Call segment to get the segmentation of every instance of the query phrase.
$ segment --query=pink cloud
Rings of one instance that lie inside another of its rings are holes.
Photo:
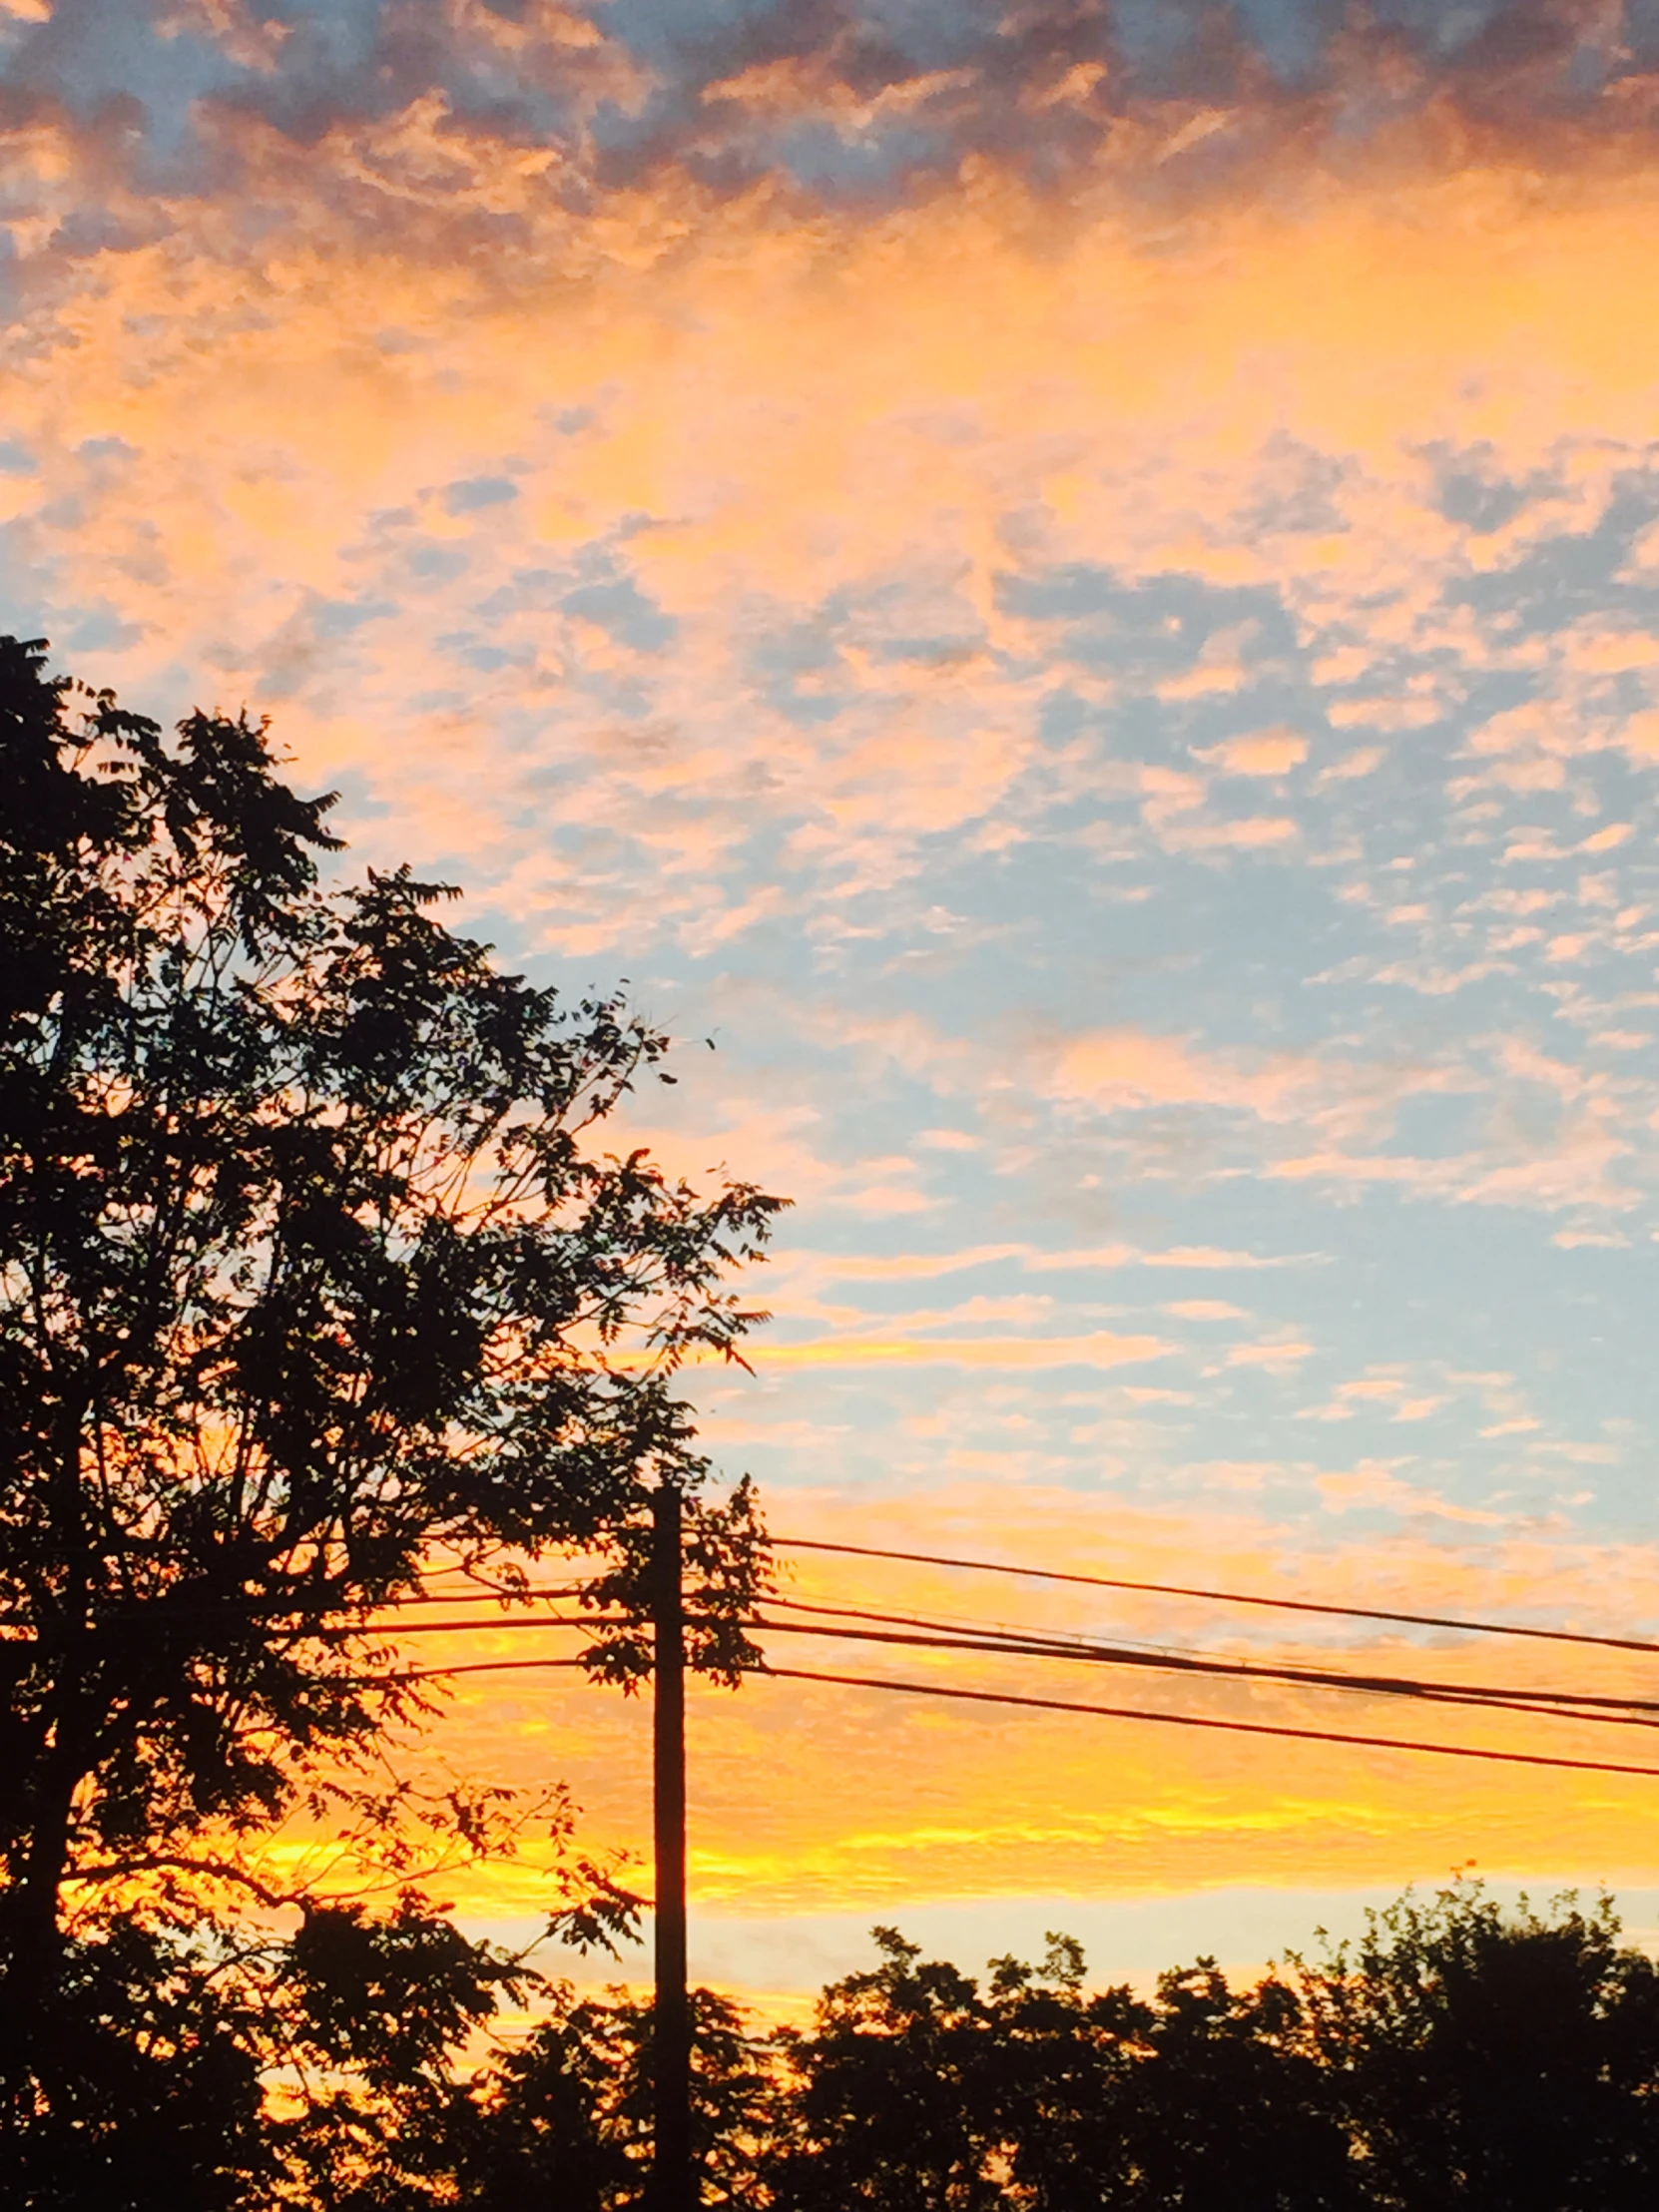
[[[1278,727],[1227,740],[1201,753],[1200,757],[1221,767],[1230,775],[1250,777],[1282,777],[1308,758],[1308,741],[1296,732]]]

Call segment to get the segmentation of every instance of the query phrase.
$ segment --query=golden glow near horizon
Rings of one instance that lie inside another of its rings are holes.
[[[855,91],[835,52],[739,53],[680,103],[637,11],[430,9],[451,78],[370,96],[378,47],[330,49],[306,9],[182,8],[140,66],[145,162],[100,164],[95,126],[55,93],[69,31],[13,0],[10,64],[33,90],[8,138],[12,305],[0,438],[8,624],[151,713],[212,704],[272,713],[307,786],[337,785],[355,857],[452,875],[506,958],[578,987],[619,975],[686,1044],[675,1094],[636,1100],[626,1132],[696,1179],[723,1164],[798,1201],[756,1297],[776,1312],[743,1374],[690,1371],[717,1460],[758,1473],[778,1529],[1435,1610],[1659,1630],[1652,1353],[1659,727],[1659,176],[1636,131],[1649,80],[1565,10],[1610,73],[1604,102],[1564,115],[1513,64],[1395,52],[1375,85],[1412,118],[1315,129],[1304,95],[1116,97],[1140,63],[1059,49],[1017,84],[960,55]],[[1456,1865],[1659,1881],[1659,1786],[774,1684],[694,1698],[694,1886],[708,1911],[902,1915],[907,1902],[1390,1884]],[[1212,1648],[1623,1688],[1646,1662],[1324,1628],[815,1559],[798,1587]],[[467,1677],[437,1740],[503,1778],[570,1778],[599,1839],[640,1846],[646,1772],[642,1715],[566,1676]],[[952,1680],[1410,1736],[1428,1724],[1376,1699],[905,1655]],[[1644,1731],[1439,1716],[1445,1736],[1640,1761]],[[534,1912],[530,1863],[463,1886],[469,1911]],[[955,135],[958,155],[902,175],[906,147]],[[1372,81],[1333,46],[1334,102]]]
[[[1204,1733],[1137,1722],[935,1703],[785,1679],[693,1693],[690,1718],[695,1900],[707,1912],[764,1917],[857,1910],[881,1918],[905,1900],[1154,1895],[1227,1886],[1362,1888],[1442,1876],[1470,1859],[1497,1873],[1584,1867],[1586,1880],[1649,1882],[1659,1847],[1659,1796],[1650,1782],[1612,1775],[1480,1766],[1411,1753]],[[1641,1694],[1651,1661],[1376,1625],[1237,1611],[1219,1636],[1209,1607],[1187,1600],[1033,1583],[912,1565],[789,1553],[783,1587],[793,1597],[1102,1638],[1155,1652],[1205,1650],[1249,1660],[1465,1682]],[[1274,1724],[1653,1765],[1649,1735],[1249,1682],[1192,1684],[1138,1669],[978,1658],[772,1637],[775,1664]],[[428,1748],[523,1784],[563,1777],[585,1808],[584,1838],[638,1853],[649,1822],[649,1708],[562,1672],[456,1678],[455,1701]],[[1563,1545],[1512,1534],[1463,1563],[1422,1533],[1384,1547],[1329,1545],[1321,1555],[1317,1588],[1329,1601],[1510,1619],[1648,1617],[1659,1596],[1659,1553]],[[1118,1511],[1046,1489],[981,1487],[883,1500],[878,1536],[832,1495],[790,1500],[790,1527],[896,1547],[990,1545],[998,1556],[1146,1580],[1186,1580],[1196,1571],[1191,1520],[1172,1514]],[[1222,1587],[1297,1596],[1309,1587],[1266,1518],[1237,1506],[1209,1515],[1202,1571]],[[495,1917],[533,1917],[548,1893],[532,1852],[519,1864],[467,1881],[470,1908]],[[484,1627],[464,1645],[447,1635],[434,1663],[527,1658],[526,1633]],[[549,1635],[539,1649],[569,1651],[571,1638]]]

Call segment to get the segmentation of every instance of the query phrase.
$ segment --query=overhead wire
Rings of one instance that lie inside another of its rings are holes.
[[[1313,1688],[1608,1725],[1659,1728],[1659,1702],[1639,1698],[1512,1685],[1467,1684],[1385,1675],[1360,1675],[1192,1654],[1151,1651],[1001,1631],[941,1635],[927,1623],[856,1609],[824,1609],[835,1612],[836,1621],[782,1621],[754,1615],[734,1624],[760,1634],[775,1633],[992,1656],[1058,1659],[1197,1675],[1214,1680],[1264,1681],[1295,1688]],[[591,1630],[626,1625],[626,1616],[606,1615],[498,1618],[370,1625],[371,1632],[415,1635],[562,1629]],[[891,1625],[845,1626],[848,1613],[863,1621]],[[428,1669],[434,1675],[460,1669]]]
[[[975,1652],[989,1655],[1068,1659],[1088,1663],[1195,1674],[1211,1679],[1268,1681],[1286,1686],[1325,1689],[1471,1707],[1478,1710],[1507,1710],[1621,1726],[1659,1727],[1659,1705],[1636,1699],[1594,1697],[1579,1693],[1446,1684],[1409,1678],[1357,1676],[1103,1647],[1082,1648],[1028,1641],[943,1637],[874,1628],[831,1628],[803,1623],[757,1621],[746,1624],[754,1629],[926,1649]]]
[[[782,1678],[978,1703],[1103,1717],[1223,1732],[1397,1751],[1538,1767],[1659,1779],[1659,1768],[1542,1754],[1375,1736],[1346,1731],[1297,1728],[1284,1725],[1063,1700],[792,1668],[769,1669],[770,1674]]]
[[[1659,1641],[1475,1619],[1334,1603],[1025,1566],[1006,1562],[809,1539],[772,1536],[768,1540],[773,1549],[811,1551],[1001,1574],[1060,1583],[1320,1615],[1550,1641],[1659,1655]]]
[[[1339,1670],[1277,1665],[1225,1655],[1195,1653],[1170,1646],[1106,1643],[1091,1638],[930,1619],[924,1616],[885,1613],[872,1609],[802,1605],[776,1596],[767,1603],[846,1620],[923,1629],[940,1636],[973,1639],[968,1648],[998,1649],[1028,1655],[1262,1678],[1319,1686],[1362,1689],[1378,1693],[1445,1693],[1471,1699],[1504,1699],[1519,1695],[1572,1705],[1648,1711],[1659,1717],[1659,1700],[1501,1685],[1491,1686],[1426,1681],[1413,1677],[1348,1674]],[[755,1622],[791,1633],[813,1633],[804,1623]]]
[[[164,1594],[126,1604],[100,1606],[92,1618],[93,1628],[139,1621],[150,1627],[176,1619],[248,1618],[276,1624],[317,1608],[301,1601],[266,1600],[229,1596],[194,1602],[176,1602]],[[521,1590],[476,1586],[476,1595],[465,1590],[407,1593],[374,1602],[367,1610],[378,1612],[474,1602],[519,1603],[534,1599],[560,1600],[580,1596],[587,1584],[573,1583],[558,1585],[530,1585]],[[304,1635],[350,1635],[364,1632],[364,1623],[343,1623],[301,1630]],[[30,1625],[33,1615],[0,1614],[0,1629]]]
[[[772,1548],[941,1567],[1094,1588],[1336,1618],[1385,1622],[1470,1634],[1497,1635],[1659,1656],[1659,1640],[1300,1598],[1036,1567],[1006,1561],[776,1535],[767,1539]],[[474,1584],[473,1590],[423,1591],[384,1601],[377,1611],[422,1606],[493,1599],[505,1604],[531,1599],[560,1599],[580,1595],[582,1583],[498,1589]],[[178,1615],[244,1610],[276,1618],[304,1608],[281,1601],[228,1598],[165,1608]],[[442,1567],[423,1579],[466,1575],[462,1567]],[[156,1603],[166,1607],[166,1599],[131,1609],[149,1619],[156,1618]],[[102,1617],[120,1618],[119,1606]],[[0,1626],[21,1624],[0,1617]]]
[[[784,1619],[759,1614],[726,1623],[755,1631],[1003,1657],[1051,1659],[1331,1690],[1558,1719],[1643,1727],[1659,1727],[1659,1700],[1511,1685],[1467,1684],[1267,1663],[1164,1646],[1127,1643],[858,1607],[837,1607],[773,1593],[768,1608],[816,1618]],[[1659,1642],[1635,1638],[1015,1565],[1009,1562],[780,1536],[773,1547],[1005,1575],[1039,1581],[1296,1613],[1521,1638],[1643,1654],[1659,1654]],[[1659,1778],[1659,1768],[1156,1710],[768,1665],[763,1671],[776,1678],[1274,1737],[1558,1768]],[[416,1608],[491,1603],[489,1613],[432,1620],[371,1619],[299,1632],[330,1637],[472,1634],[539,1629],[601,1630],[627,1624],[629,1616],[613,1613],[525,1616],[505,1609],[517,1603],[580,1598],[581,1583],[501,1588],[473,1587],[404,1594],[373,1610],[402,1616]],[[592,1666],[587,1656],[472,1660],[402,1671],[394,1679],[409,1682],[475,1674]],[[237,1609],[234,1601],[176,1608],[179,1613]]]
[[[1659,1726],[1659,1702],[1643,1698],[1559,1690],[1544,1686],[1470,1684],[1273,1664],[1155,1646],[1138,1647],[967,1622],[943,1623],[912,1614],[888,1614],[872,1608],[832,1607],[776,1595],[768,1602],[778,1608],[820,1616],[815,1620],[782,1620],[754,1617],[741,1624],[754,1630],[1000,1656],[1066,1660],[1323,1689],[1625,1726]],[[434,1620],[370,1619],[305,1632],[339,1640],[368,1635],[470,1634],[562,1628],[592,1631],[626,1624],[626,1615],[529,1616],[493,1611],[472,1616]],[[580,1595],[580,1585],[543,1586],[499,1595],[502,1601]],[[458,1592],[439,1598],[405,1598],[385,1608],[402,1614],[411,1606],[467,1600]],[[402,1679],[419,1679],[459,1671],[452,1667],[403,1674]],[[830,1621],[870,1623],[867,1627],[831,1626]]]
[[[1559,1770],[1659,1779],[1659,1767],[1370,1735],[1351,1731],[1323,1730],[1042,1697],[785,1667],[766,1669],[768,1677],[1041,1711],[1069,1713],[1227,1733],[1410,1753]],[[421,1680],[455,1675],[577,1668],[584,1663],[577,1658],[537,1657],[520,1659],[469,1662],[411,1673],[401,1680]]]

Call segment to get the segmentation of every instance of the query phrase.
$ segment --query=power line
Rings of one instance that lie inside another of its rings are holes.
[[[276,1598],[262,1599],[236,1594],[199,1602],[179,1602],[162,1593],[144,1600],[96,1607],[88,1626],[93,1630],[124,1625],[164,1626],[172,1620],[244,1620],[269,1624],[276,1634],[289,1633],[276,1624],[310,1613],[323,1614],[351,1611],[349,1601],[327,1605]],[[521,1590],[480,1587],[475,1594],[463,1589],[403,1594],[363,1603],[373,1613],[474,1602],[514,1604],[536,1599],[559,1600],[580,1597],[588,1584],[574,1583],[559,1585],[528,1585]],[[291,1633],[304,1638],[354,1635],[369,1632],[370,1624],[320,1621],[314,1626],[297,1626]],[[36,1614],[0,1614],[0,1629],[35,1626]]]
[[[1426,1702],[1632,1726],[1659,1726],[1659,1702],[1546,1689],[1438,1682],[1409,1677],[1349,1674],[1153,1648],[1128,1647],[969,1622],[955,1624],[955,1634],[920,1616],[821,1605],[779,1596],[769,1602],[783,1609],[820,1616],[811,1622],[755,1617],[738,1625],[755,1630],[997,1656],[1060,1659],[1416,1699]],[[1645,1653],[1659,1653],[1659,1644],[1642,1640],[1089,1575],[984,1560],[804,1539],[775,1538],[777,1547],[998,1573],[1033,1579],[1291,1611],[1486,1633]],[[771,1676],[1223,1731],[1659,1778],[1659,1769],[1302,1728],[796,1669],[766,1667]],[[302,1632],[332,1637],[491,1633],[498,1630],[601,1629],[630,1625],[630,1616],[613,1613],[527,1617],[496,1610],[482,1616],[431,1620],[372,1620]],[[387,1612],[456,1603],[568,1598],[581,1595],[581,1585],[532,1585],[520,1590],[400,1596],[378,1609]],[[477,1660],[410,1670],[386,1679],[407,1682],[535,1668],[575,1669],[592,1663],[587,1657]],[[165,1600],[145,1612],[166,1613]]]
[[[965,1701],[1155,1723],[1199,1729],[1427,1754],[1484,1761],[1659,1779],[1659,1768],[1358,1734],[1112,1706],[788,1668],[771,1668],[767,1672],[774,1677]]]
[[[1202,1675],[1208,1679],[1266,1681],[1280,1685],[1408,1698],[1423,1702],[1607,1725],[1659,1728],[1659,1708],[1650,1701],[1520,1686],[1466,1685],[1400,1677],[1347,1675],[1341,1672],[1277,1667],[1244,1661],[1061,1642],[1001,1634],[937,1634],[921,1623],[888,1627],[855,1627],[752,1618],[740,1624],[749,1630],[994,1656],[1060,1659]],[[625,1616],[560,1617],[551,1618],[417,1623],[399,1632],[421,1636],[437,1633],[492,1633],[498,1630],[581,1629],[627,1625]],[[398,1679],[423,1679],[475,1669],[466,1665],[424,1670]],[[501,1661],[496,1666],[543,1663]]]
[[[1107,1644],[1083,1637],[1045,1635],[1040,1632],[863,1609],[824,1606],[775,1597],[768,1604],[834,1618],[924,1630],[933,1637],[964,1639],[958,1648],[998,1650],[1025,1655],[1270,1679],[1313,1686],[1361,1689],[1378,1694],[1445,1695],[1470,1700],[1522,1697],[1588,1708],[1659,1713],[1659,1700],[1511,1685],[1480,1685],[1383,1675],[1354,1675],[1338,1670],[1286,1665],[1182,1650],[1172,1646]],[[747,1625],[799,1633],[814,1633],[806,1624],[756,1620]]]
[[[1379,1621],[1467,1633],[1500,1635],[1659,1656],[1659,1641],[1397,1610],[1268,1596],[1262,1594],[1038,1568],[999,1561],[809,1539],[770,1537],[771,1547],[937,1566],[1068,1584],[1329,1617]],[[112,1607],[100,1614],[98,1623],[236,1614],[276,1619],[308,1610],[303,1601],[229,1596],[204,1603],[171,1603],[163,1596],[136,1605]],[[554,1600],[580,1596],[584,1584],[570,1583],[509,1589],[479,1588],[475,1601],[467,1590],[409,1593],[381,1601],[375,1611],[395,1611],[460,1602]],[[331,1636],[364,1633],[363,1624],[301,1628],[299,1634]],[[0,1627],[25,1625],[24,1616],[0,1616]],[[807,1610],[801,1602],[778,1597],[773,1602]],[[434,1575],[463,1574],[461,1568],[441,1568]]]
[[[1399,1624],[1449,1629],[1467,1633],[1495,1634],[1659,1655],[1659,1641],[1637,1639],[1489,1621],[1276,1597],[1202,1587],[1090,1575],[985,1560],[805,1539],[769,1537],[774,1549],[813,1551],[971,1570],[1085,1586],[1178,1597],[1327,1616],[1385,1621]]]
[[[802,1669],[768,1667],[762,1679],[787,1679],[983,1704],[1066,1713],[1225,1732],[1563,1770],[1659,1779],[1658,1767],[1374,1736],[1352,1732],[1296,1728],[1288,1726],[960,1688]],[[423,1670],[399,1678],[417,1680],[476,1673],[576,1668],[584,1662],[568,1658],[532,1658],[462,1663],[452,1667]]]
[[[751,1630],[1000,1655],[1124,1666],[1285,1684],[1545,1713],[1565,1708],[1561,1716],[1615,1721],[1622,1725],[1659,1726],[1659,1700],[1519,1685],[1474,1684],[1278,1665],[1230,1657],[1104,1644],[1082,1639],[1056,1638],[964,1623],[951,1630],[916,1616],[863,1609],[803,1605],[800,1610],[877,1625],[855,1628],[815,1621],[782,1621],[756,1616],[737,1624]],[[498,1617],[366,1624],[361,1633],[416,1636],[550,1629],[594,1629],[629,1625],[629,1616],[593,1614],[584,1616]],[[792,1601],[774,1599],[771,1603],[794,1607]]]
[[[1435,1683],[1408,1678],[1366,1677],[1101,1647],[1069,1648],[1040,1642],[946,1637],[871,1628],[857,1629],[760,1620],[744,1624],[758,1630],[939,1650],[975,1652],[995,1656],[1073,1659],[1089,1663],[1182,1672],[1223,1679],[1264,1680],[1279,1684],[1408,1698],[1428,1703],[1462,1705],[1485,1710],[1506,1710],[1613,1725],[1659,1728],[1659,1708],[1640,1700],[1595,1697],[1580,1693]]]
[[[405,1636],[456,1633],[487,1633],[555,1628],[591,1628],[644,1625],[632,1614],[596,1613],[584,1615],[486,1616],[473,1619],[403,1622],[370,1621],[339,1633],[366,1636]]]
[[[584,1659],[568,1657],[538,1657],[529,1659],[497,1660],[459,1663],[449,1666],[411,1670],[385,1679],[392,1687],[405,1682],[448,1678],[456,1675],[533,1669],[573,1669],[585,1664]],[[382,1678],[364,1678],[377,1684]]]

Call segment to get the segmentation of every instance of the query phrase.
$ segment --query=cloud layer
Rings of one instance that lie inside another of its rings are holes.
[[[1366,8],[1315,1],[1029,0],[1012,8],[971,0],[942,11],[891,0],[774,0],[735,11],[704,0],[607,0],[584,8],[543,0],[188,0],[118,8],[103,0],[8,0],[7,65],[13,127],[66,130],[85,146],[86,185],[104,207],[113,186],[219,196],[289,160],[296,176],[320,147],[336,155],[328,193],[337,211],[358,222],[384,221],[398,200],[444,209],[452,241],[510,245],[524,214],[509,198],[471,193],[478,145],[500,146],[541,195],[575,210],[674,173],[699,190],[728,197],[767,182],[863,208],[963,177],[964,165],[992,165],[1051,193],[1108,169],[1151,208],[1262,177],[1294,149],[1343,163],[1378,142],[1394,158],[1525,149],[1533,160],[1636,145],[1652,116],[1659,34],[1648,8],[1593,0],[1482,0],[1453,8],[1404,0]]]

